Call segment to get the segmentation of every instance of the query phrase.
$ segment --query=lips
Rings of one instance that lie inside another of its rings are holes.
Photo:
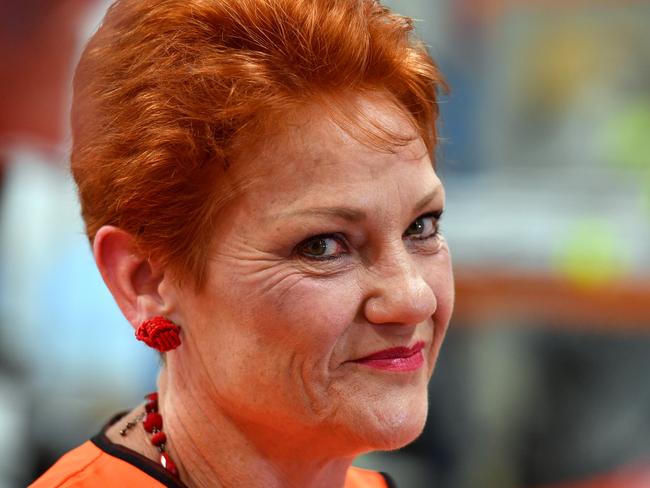
[[[424,341],[420,341],[409,347],[399,347],[391,348],[379,351],[365,357],[352,361],[355,363],[378,369],[392,371],[412,371],[420,368],[424,363],[424,358],[422,352],[425,345]]]

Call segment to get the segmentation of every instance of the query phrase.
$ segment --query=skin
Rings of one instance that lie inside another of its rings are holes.
[[[411,143],[388,152],[374,149],[324,117],[315,105],[292,115],[278,132],[244,154],[234,166],[235,176],[252,181],[245,192],[225,209],[216,225],[206,287],[198,294],[191,286],[179,287],[168,272],[137,255],[129,235],[114,227],[103,227],[95,241],[95,255],[100,271],[123,311],[134,326],[152,315],[165,315],[182,327],[182,346],[168,355],[159,377],[160,406],[169,440],[167,449],[180,466],[182,480],[190,486],[343,486],[346,472],[354,457],[366,451],[395,449],[412,441],[423,430],[427,409],[427,388],[454,304],[450,254],[433,216],[444,208],[444,191],[424,146],[400,111],[381,97],[356,97],[349,102],[395,133],[413,135]],[[382,371],[353,361],[389,347],[408,346],[423,341],[424,367],[410,372]],[[140,428],[125,438],[118,435],[122,422],[108,432],[110,438],[157,460],[157,454]]]

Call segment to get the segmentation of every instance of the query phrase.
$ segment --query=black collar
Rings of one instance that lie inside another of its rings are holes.
[[[161,465],[156,463],[148,458],[133,450],[121,445],[113,443],[106,435],[106,430],[125,416],[127,412],[123,412],[114,416],[102,429],[98,434],[91,438],[91,442],[101,450],[112,456],[123,460],[144,472],[164,485],[169,488],[188,488],[183,483],[168,472]]]
[[[123,412],[114,416],[102,429],[98,434],[91,438],[91,441],[101,450],[112,456],[123,460],[144,472],[164,485],[169,488],[187,488],[187,486],[168,472],[159,464],[133,450],[121,445],[113,443],[106,435],[106,430],[125,416],[127,412]],[[386,473],[380,472],[387,484],[388,488],[396,488],[395,481]]]

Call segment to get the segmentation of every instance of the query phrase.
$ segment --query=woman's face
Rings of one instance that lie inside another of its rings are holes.
[[[444,206],[444,191],[420,138],[392,152],[375,150],[349,136],[313,107],[294,116],[286,128],[237,162],[257,177],[242,195],[225,210],[216,229],[206,288],[198,295],[184,288],[172,317],[184,326],[184,347],[168,359],[186,372],[185,387],[202,391],[214,408],[260,439],[290,439],[294,447],[310,441],[312,451],[352,455],[368,450],[397,448],[414,439],[422,430],[427,412],[427,387],[452,311],[453,287],[450,257],[446,242],[438,232],[438,218]],[[404,117],[388,102],[364,99],[355,101],[366,117],[402,134],[415,134]]]

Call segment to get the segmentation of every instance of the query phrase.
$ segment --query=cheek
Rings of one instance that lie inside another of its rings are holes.
[[[214,380],[224,397],[240,399],[243,404],[236,406],[241,414],[243,409],[250,408],[249,414],[255,416],[260,407],[268,416],[275,408],[277,416],[286,411],[296,411],[296,407],[306,400],[310,404],[305,406],[311,411],[324,409],[331,379],[330,371],[334,354],[344,341],[343,337],[356,316],[360,290],[352,275],[316,278],[287,272],[281,279],[277,279],[272,286],[266,286],[266,282],[225,283],[211,291],[212,295],[222,297],[212,308],[201,315],[213,315],[209,321],[222,321],[205,325],[221,329],[214,332],[215,342],[229,345],[221,350],[227,357],[215,358],[211,369],[219,372]],[[242,385],[246,386],[241,392],[236,390]],[[255,391],[254,399],[248,394]]]
[[[436,310],[433,316],[434,330],[434,338],[432,363],[435,363],[440,348],[444,339],[449,323],[452,314],[455,295],[451,259],[447,246],[435,257],[435,263],[429,263],[429,271],[426,278],[429,285],[433,291],[436,299]]]
[[[327,361],[336,346],[357,314],[360,291],[357,282],[348,274],[347,276],[327,277],[302,277],[294,282],[288,290],[276,289],[261,297],[266,325],[261,334],[277,337],[280,342],[280,347],[285,348],[289,337],[295,354],[304,355],[310,363]]]

